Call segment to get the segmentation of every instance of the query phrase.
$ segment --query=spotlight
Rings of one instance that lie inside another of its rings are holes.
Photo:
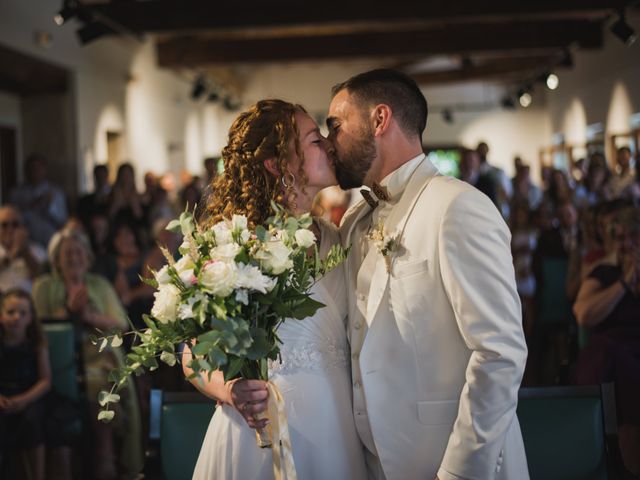
[[[448,124],[452,124],[454,120],[453,115],[451,110],[447,108],[444,108],[441,113],[442,115],[443,121]]]
[[[77,6],[75,1],[66,1],[61,9],[54,15],[53,19],[56,24],[60,26],[67,22],[71,18],[77,14]]]
[[[559,80],[558,76],[552,73],[546,76],[546,83],[547,87],[551,90],[555,90],[559,85]]]
[[[532,102],[532,97],[530,93],[526,92],[522,92],[519,96],[519,102],[522,107],[527,108]]]
[[[624,12],[620,12],[618,20],[610,26],[610,31],[624,43],[628,46],[634,43],[636,39],[636,34],[634,29],[627,23],[625,19]]]
[[[206,90],[206,84],[204,76],[198,76],[196,79],[191,92],[191,99],[195,101],[202,97]]]
[[[509,110],[515,109],[516,105],[514,99],[510,96],[504,96],[501,101],[501,105],[504,109]]]
[[[240,102],[236,99],[234,99],[230,96],[225,96],[222,103],[223,103],[223,107],[228,111],[235,111],[239,109],[240,107]]]
[[[572,52],[567,51],[559,63],[559,66],[570,68],[573,68],[574,64],[573,57],[571,53]]]
[[[113,29],[106,25],[102,23],[95,21],[88,24],[77,30],[76,33],[82,45],[85,45],[103,36],[115,33]]]

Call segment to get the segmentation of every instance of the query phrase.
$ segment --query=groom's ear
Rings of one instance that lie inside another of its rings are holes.
[[[269,159],[265,159],[263,163],[267,171],[271,174],[276,178],[278,178],[281,176],[281,172],[279,170],[277,166],[277,163],[275,158],[267,158]]]
[[[373,130],[375,136],[379,136],[386,132],[390,124],[392,116],[391,110],[389,106],[384,104],[378,104],[372,111],[371,115],[373,123]]]

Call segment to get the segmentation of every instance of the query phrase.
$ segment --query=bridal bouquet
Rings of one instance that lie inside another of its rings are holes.
[[[102,408],[97,418],[107,422],[115,416],[109,405],[119,400],[118,392],[132,374],[140,375],[146,370],[152,371],[158,367],[158,360],[174,366],[178,359],[177,348],[188,342],[194,355],[189,364],[195,375],[221,370],[226,381],[238,377],[267,380],[268,360],[278,360],[279,350],[278,326],[286,319],[303,319],[312,315],[324,305],[311,298],[310,288],[317,279],[344,261],[348,252],[335,244],[325,259],[320,258],[314,233],[309,229],[313,219],[307,214],[297,218],[289,215],[280,207],[273,203],[274,215],[263,225],[249,231],[246,217],[238,215],[218,223],[206,230],[195,223],[192,214],[185,212],[166,228],[182,234],[183,242],[179,249],[180,257],[176,261],[168,251],[164,251],[168,264],[153,274],[153,278],[146,281],[157,289],[151,314],[143,316],[147,329],[128,332],[136,337],[124,367],[111,373],[109,380],[115,383],[109,392],[101,392],[99,401]],[[122,346],[122,338],[118,333],[101,332],[104,336],[92,338],[101,351],[108,347]]]

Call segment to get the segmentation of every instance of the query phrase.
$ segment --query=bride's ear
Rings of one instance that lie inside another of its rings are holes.
[[[276,159],[272,157],[272,158],[265,159],[263,163],[267,171],[271,174],[276,178],[278,178],[282,176],[282,175],[277,166]]]

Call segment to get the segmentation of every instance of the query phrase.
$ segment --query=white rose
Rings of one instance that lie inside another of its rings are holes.
[[[225,261],[233,261],[239,252],[241,248],[238,244],[234,243],[230,243],[216,247],[212,251],[211,256],[214,258],[218,258]]]
[[[174,264],[174,267],[184,285],[186,286],[190,286],[194,277],[194,273],[195,263],[189,255],[186,255],[183,257]]]
[[[236,281],[236,287],[242,289],[246,289],[258,291],[262,293],[266,293],[272,290],[276,284],[276,279],[271,278],[263,274],[258,267],[250,265],[240,264],[238,267],[238,275]]]
[[[293,262],[289,257],[292,251],[281,241],[277,240],[265,243],[260,251],[256,254],[256,258],[262,261],[263,267],[269,272],[275,275],[278,275],[288,269],[293,268]]]
[[[249,230],[243,230],[240,235],[241,241],[243,244],[247,242],[248,242],[251,237],[251,232],[250,234]]]
[[[243,215],[233,215],[232,220],[233,230],[237,230],[239,231],[246,230],[248,225],[247,218]]]
[[[158,290],[154,294],[155,300],[151,312],[152,316],[162,323],[168,323],[176,320],[178,304],[180,300],[180,291],[176,286],[169,284],[161,285]]]
[[[224,245],[233,241],[232,237],[232,233],[225,221],[222,221],[213,226],[213,229],[217,245]]]
[[[170,283],[171,282],[171,278],[168,271],[168,265],[165,265],[158,271],[154,274],[155,278],[159,285],[165,285]]]
[[[237,269],[235,264],[221,261],[214,261],[206,264],[200,275],[200,283],[207,289],[217,296],[226,297],[233,291],[237,276]]]
[[[310,247],[315,244],[316,238],[313,232],[307,229],[300,229],[295,232],[295,239],[297,244],[301,247],[306,248]]]

